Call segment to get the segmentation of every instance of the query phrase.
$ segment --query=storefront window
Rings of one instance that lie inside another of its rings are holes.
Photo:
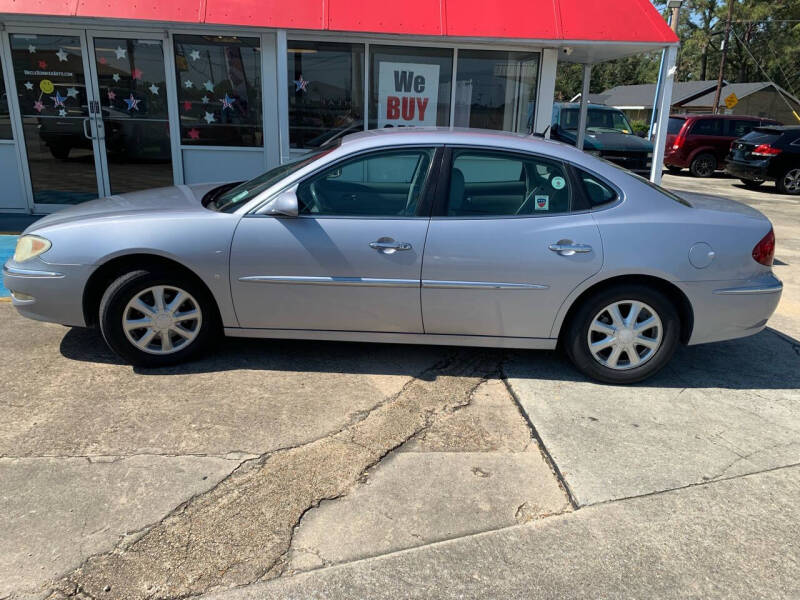
[[[364,45],[357,44],[289,41],[287,62],[288,72],[289,139],[291,148],[316,148],[329,141],[364,128],[363,90],[364,70]]]
[[[527,133],[533,133],[538,73],[539,54],[531,53],[473,50],[459,50],[457,66],[454,125],[460,127],[482,128]]]
[[[2,65],[0,62],[0,139],[12,139],[12,136],[9,113],[9,97],[5,88]]]
[[[413,126],[449,126],[453,49],[414,48],[406,46],[370,46],[371,67],[370,74],[370,128]]]
[[[181,143],[186,145],[237,146],[263,146],[263,141],[261,85],[261,52],[259,39],[227,36],[175,35],[174,39],[181,132]]]

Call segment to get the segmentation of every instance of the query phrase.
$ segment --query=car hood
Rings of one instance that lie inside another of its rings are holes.
[[[184,212],[204,209],[201,202],[204,195],[221,183],[203,183],[205,184],[182,185],[153,189],[109,196],[81,203],[58,211],[38,220],[26,229],[24,233],[32,233],[43,228],[93,218],[111,218],[139,213],[166,212]]]

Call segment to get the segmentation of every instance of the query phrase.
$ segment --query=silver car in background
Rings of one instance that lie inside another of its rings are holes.
[[[654,374],[668,362],[679,343],[698,344],[747,336],[762,330],[778,304],[782,288],[771,269],[775,243],[770,222],[755,209],[719,198],[675,196],[641,178],[563,144],[511,134],[470,130],[413,129],[365,132],[345,137],[335,145],[240,184],[179,186],[98,199],[49,215],[28,228],[3,273],[17,310],[27,317],[74,326],[98,326],[110,348],[130,363],[153,367],[181,362],[210,347],[215,335],[552,349],[560,344],[584,375],[609,383],[633,383]]]

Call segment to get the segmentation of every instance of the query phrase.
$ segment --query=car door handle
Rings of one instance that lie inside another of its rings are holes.
[[[549,250],[557,253],[562,256],[570,256],[576,254],[590,253],[593,249],[590,245],[574,243],[570,241],[561,240],[561,241],[549,245]]]
[[[405,242],[390,241],[381,239],[381,240],[374,241],[369,243],[369,247],[383,253],[393,253],[397,251],[407,251],[412,249],[412,244]]]

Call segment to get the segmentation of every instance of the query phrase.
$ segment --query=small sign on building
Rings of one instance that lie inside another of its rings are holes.
[[[728,109],[733,109],[738,103],[738,97],[734,94],[736,93],[732,93],[724,99],[725,103],[725,104]]]

